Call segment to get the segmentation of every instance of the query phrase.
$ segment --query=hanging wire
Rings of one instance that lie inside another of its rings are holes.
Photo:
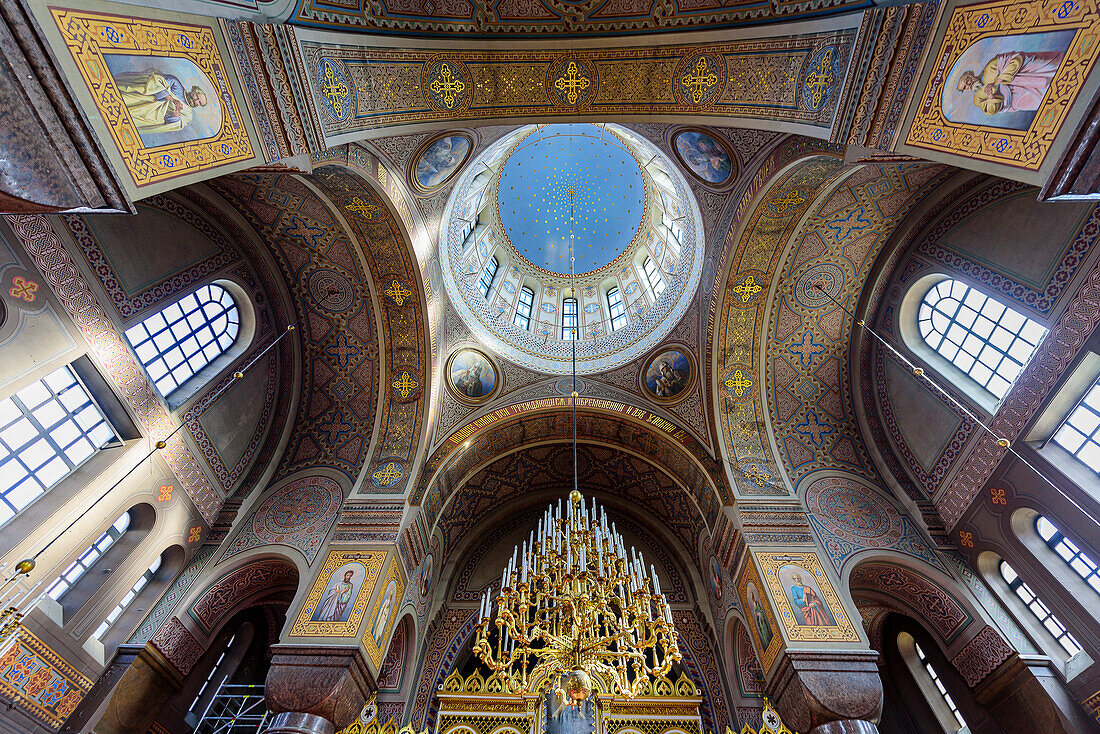
[[[862,319],[857,318],[853,312],[841,302],[826,291],[822,282],[817,280],[811,286],[840,308],[854,321],[857,326],[870,335],[905,365],[919,380],[923,380],[960,412],[994,438],[999,447],[1009,452],[1053,488],[1058,489],[1055,483],[1012,447],[1011,440],[1000,436],[967,406],[960,401],[949,391],[937,383],[923,368],[916,364],[891,343],[882,337]]]
[[[571,328],[572,354],[572,387],[573,439],[574,491],[579,491],[578,467],[577,454],[577,408],[576,351],[577,340],[579,335],[577,327],[580,317],[579,300],[577,296],[575,285],[575,246],[574,219],[574,192],[571,187],[570,192],[570,254],[571,270],[570,279],[572,296],[574,300],[574,322]]]

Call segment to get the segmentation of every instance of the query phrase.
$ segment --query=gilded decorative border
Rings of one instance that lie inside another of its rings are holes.
[[[366,605],[373,591],[384,560],[387,555],[386,551],[330,551],[328,556],[306,599],[289,633],[290,637],[355,637],[360,624],[366,612]],[[315,621],[311,618],[324,593],[333,574],[338,568],[351,561],[359,562],[365,567],[366,573],[355,598],[351,614],[346,622]]]
[[[391,581],[396,583],[393,606],[382,635],[382,640],[387,642],[398,615],[398,608],[404,595],[405,581],[396,556],[391,556],[389,564],[385,577],[379,586],[380,592],[368,618],[371,622],[377,617],[385,592]],[[384,646],[380,649],[368,627],[363,634],[364,644],[371,659],[376,666],[380,665],[385,650]]]
[[[0,694],[16,702],[16,706],[47,726],[56,729],[61,726],[91,688],[92,682],[25,627],[21,628],[14,642],[0,657]]]
[[[1041,168],[1087,79],[1100,52],[1100,11],[1097,0],[1030,0],[999,0],[954,8],[944,37],[931,58],[934,64],[906,138],[906,143],[912,146],[1033,171]],[[951,122],[944,114],[940,99],[953,67],[972,45],[983,39],[1005,36],[1023,36],[1058,30],[1076,30],[1055,78],[1026,130]]]
[[[136,186],[141,187],[255,157],[253,147],[229,82],[227,68],[221,57],[212,28],[158,19],[129,18],[110,14],[51,7],[50,12]],[[114,54],[187,59],[194,63],[217,89],[222,115],[222,129],[213,137],[149,148],[144,145],[103,58]]]
[[[748,603],[747,588],[749,584],[753,583],[763,598],[764,588],[755,565],[750,557],[745,564],[745,568],[738,582],[738,593],[745,615],[748,619],[747,627],[760,657],[763,672],[768,670],[783,647],[782,637],[778,632],[777,626],[771,606],[765,598],[761,599],[764,609],[765,618],[771,633],[771,638],[765,650],[752,615],[751,605]]]
[[[753,553],[762,570],[772,601],[776,604],[788,638],[793,642],[860,642],[859,635],[845,611],[841,602],[826,574],[816,553],[811,551],[801,552],[757,552]],[[812,575],[836,624],[831,626],[804,625],[797,622],[786,591],[782,586],[779,576],[780,568],[789,564],[797,565]]]

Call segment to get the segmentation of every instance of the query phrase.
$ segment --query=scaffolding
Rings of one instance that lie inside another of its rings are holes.
[[[263,730],[267,722],[269,712],[266,707],[264,686],[260,684],[228,684],[223,681],[203,713],[194,730],[195,734],[257,734]]]

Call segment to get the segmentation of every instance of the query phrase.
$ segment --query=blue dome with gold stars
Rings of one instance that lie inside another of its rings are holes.
[[[522,140],[508,158],[501,172],[498,191],[500,221],[513,247],[531,263],[545,270],[561,274],[570,274],[570,202],[573,207],[573,227],[577,273],[589,272],[606,266],[627,249],[640,228],[645,210],[645,188],[639,163],[618,137],[596,124],[557,124],[540,127]]]

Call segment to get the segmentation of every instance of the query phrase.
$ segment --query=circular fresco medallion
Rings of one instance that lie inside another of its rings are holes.
[[[463,132],[449,132],[426,141],[413,156],[409,171],[409,181],[414,189],[424,192],[431,191],[448,182],[463,166],[472,152],[474,145],[473,137]]]
[[[677,347],[660,350],[649,362],[642,377],[644,388],[650,398],[663,402],[674,402],[682,399],[688,395],[695,379],[695,372],[692,360],[688,351]]]
[[[672,147],[681,166],[697,180],[710,189],[723,189],[732,184],[736,178],[737,168],[736,157],[729,145],[715,132],[700,128],[685,128],[675,132],[672,137]]]
[[[355,304],[354,288],[351,281],[344,275],[334,270],[327,268],[318,268],[309,274],[306,281],[306,288],[313,303],[317,308],[332,313],[343,313],[352,309]]]
[[[828,262],[815,265],[806,270],[798,279],[794,288],[795,299],[803,306],[809,309],[814,309],[829,305],[836,305],[833,300],[838,298],[845,284],[845,275],[841,268]]]
[[[452,394],[461,401],[469,403],[484,403],[496,394],[500,387],[501,379],[495,366],[483,352],[471,348],[461,348],[453,353],[448,361],[444,375],[445,384]]]

